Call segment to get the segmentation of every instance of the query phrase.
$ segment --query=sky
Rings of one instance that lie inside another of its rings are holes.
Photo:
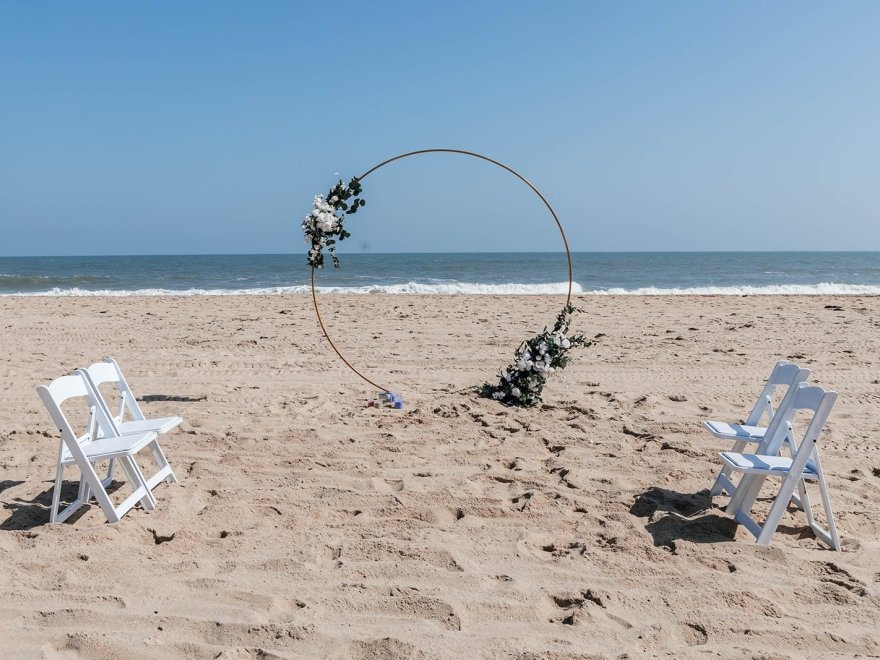
[[[537,185],[556,209],[574,251],[778,250],[880,250],[880,3],[871,0],[743,2],[484,1],[408,2],[212,2],[0,2],[0,256],[138,254],[292,253],[305,250],[299,223],[316,195],[395,154],[426,147],[475,150],[511,166]],[[563,247],[551,217],[527,186],[488,163],[462,156],[434,154],[399,160],[364,179],[365,207],[349,220],[348,250],[378,252],[556,251]]]

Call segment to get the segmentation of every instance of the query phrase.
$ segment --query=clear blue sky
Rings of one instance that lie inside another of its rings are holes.
[[[315,194],[329,188],[337,171],[349,178],[394,153],[417,148],[450,147],[480,151],[515,167],[539,186],[557,208],[575,250],[880,249],[880,1],[820,2],[505,2],[9,2],[0,4],[0,255],[303,252],[299,223]],[[384,251],[556,250],[561,247],[549,216],[521,183],[486,164],[451,155],[415,158],[387,167],[364,181],[368,206],[352,220],[351,250]]]

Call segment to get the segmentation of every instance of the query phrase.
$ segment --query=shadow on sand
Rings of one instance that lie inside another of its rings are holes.
[[[716,513],[708,490],[702,490],[696,493],[681,493],[658,487],[652,487],[637,496],[630,510],[631,514],[637,517],[650,519],[645,528],[652,535],[655,546],[665,546],[675,550],[675,540],[683,540],[695,543],[715,543],[733,540],[738,524],[728,516]]]
[[[11,511],[11,515],[0,523],[0,530],[9,531],[18,531],[29,530],[49,523],[50,511],[54,484],[31,500],[16,498],[10,502],[2,504],[5,510]],[[63,510],[66,505],[76,499],[79,486],[79,481],[63,482],[60,500],[59,511]],[[73,523],[84,515],[92,505],[84,505],[66,520],[65,523]],[[106,490],[111,494],[122,486],[123,482],[114,481]],[[0,492],[22,482],[5,482],[0,482]]]

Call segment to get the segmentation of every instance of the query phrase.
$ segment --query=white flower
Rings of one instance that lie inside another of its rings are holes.
[[[511,390],[511,395],[516,398],[519,398],[522,394],[519,388],[515,387],[514,386]]]
[[[334,195],[334,196],[331,197],[329,201],[331,204],[335,204],[338,200],[338,197]]]
[[[502,374],[502,375],[505,381],[510,382],[511,378],[512,380],[512,376],[510,373],[506,368]]]
[[[335,215],[327,213],[323,213],[317,220],[317,225],[320,230],[326,233],[334,231],[337,219]]]
[[[310,215],[317,217],[325,213],[332,213],[336,210],[332,205],[324,201],[323,197],[320,194],[314,197],[313,210]]]
[[[562,340],[561,344],[560,344],[563,349],[567,349],[571,346],[570,342],[567,338],[563,337]]]
[[[499,400],[504,397],[504,393],[500,390],[496,390],[492,395],[492,399]]]

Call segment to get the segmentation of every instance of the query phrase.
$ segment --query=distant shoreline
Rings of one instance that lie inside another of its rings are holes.
[[[572,252],[572,293],[587,295],[880,295],[880,252],[772,253],[682,253],[660,252],[596,253]],[[310,293],[311,272],[303,255],[0,258],[0,295],[83,296],[288,295]],[[568,292],[569,265],[563,253],[439,253],[343,254],[341,269],[327,268],[316,273],[320,293],[387,294],[413,294],[556,295]]]
[[[867,287],[859,285],[846,285],[825,284],[812,287],[769,287],[765,290],[733,287],[713,289],[673,290],[640,290],[573,291],[573,298],[634,297],[670,298],[779,297],[837,297],[844,296],[848,298],[880,296],[880,287]],[[251,297],[310,296],[310,290],[298,287],[293,290],[171,290],[159,291],[150,289],[130,291],[70,291],[27,293],[0,293],[0,298],[107,298],[111,299],[132,297],[136,298],[211,297]],[[514,290],[519,285],[510,285],[511,291],[488,290],[484,291],[463,290],[459,291],[397,291],[336,289],[318,290],[319,295],[366,297],[382,296],[421,297],[532,297],[536,298],[565,296],[565,288],[563,284],[554,291],[540,291]]]

